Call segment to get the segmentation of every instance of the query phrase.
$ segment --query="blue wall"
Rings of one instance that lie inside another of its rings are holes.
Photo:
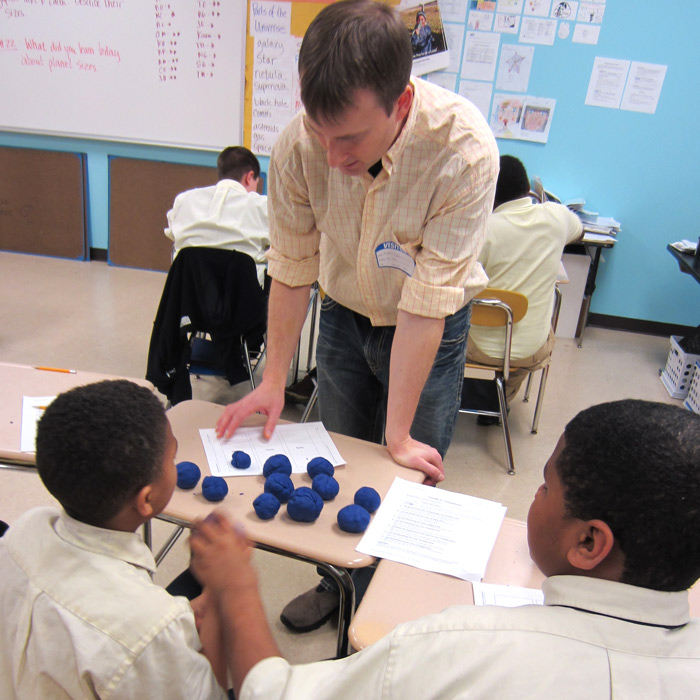
[[[589,209],[617,218],[623,225],[617,246],[604,254],[591,311],[601,314],[685,325],[700,324],[700,285],[679,271],[665,244],[685,237],[695,241],[700,233],[698,206],[700,199],[700,141],[695,117],[700,113],[700,63],[693,49],[700,20],[700,4],[688,3],[676,11],[673,6],[622,0],[607,3],[598,46],[588,46],[557,38],[553,46],[536,46],[528,94],[557,99],[549,140],[545,145],[512,140],[498,140],[500,150],[521,157],[531,175],[539,175],[548,189],[564,199],[583,196]],[[0,132],[0,145],[88,153],[89,246],[106,249],[108,237],[108,155],[214,166],[217,154],[159,147]],[[584,102],[595,56],[669,65],[655,115],[586,106]],[[261,158],[262,169],[266,171],[268,160]],[[502,43],[514,38],[503,35]]]

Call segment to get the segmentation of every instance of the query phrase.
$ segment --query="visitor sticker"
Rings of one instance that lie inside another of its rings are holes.
[[[412,276],[415,268],[415,262],[411,256],[405,251],[397,243],[388,241],[381,244],[376,247],[375,252],[378,267],[383,268],[388,267],[400,270],[408,276]]]

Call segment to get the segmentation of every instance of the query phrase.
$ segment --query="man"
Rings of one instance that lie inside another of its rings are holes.
[[[409,35],[396,12],[383,3],[344,0],[325,7],[310,25],[302,43],[299,59],[301,97],[306,111],[296,116],[275,144],[270,165],[271,241],[269,273],[273,279],[270,295],[268,329],[268,358],[262,382],[253,393],[227,407],[217,425],[219,435],[230,435],[247,415],[260,411],[268,416],[263,435],[271,435],[283,406],[287,374],[307,310],[310,286],[317,278],[325,293],[320,315],[317,359],[320,417],[327,429],[386,445],[393,458],[402,465],[423,471],[431,485],[443,479],[442,459],[450,443],[459,407],[471,298],[486,286],[487,278],[477,260],[493,202],[497,165],[497,146],[488,126],[472,103],[435,85],[411,78],[412,56]],[[313,613],[317,619],[293,624],[298,631],[315,629],[338,605],[328,596],[328,605]]]
[[[663,698],[683,700],[696,696],[700,681],[700,620],[690,617],[688,591],[700,575],[700,540],[694,535],[700,527],[700,416],[674,405],[625,399],[587,408],[570,421],[544,469],[544,481],[535,495],[528,516],[528,545],[534,562],[548,578],[543,584],[544,604],[513,608],[461,605],[399,625],[392,633],[348,658],[293,666],[281,658],[267,623],[245,539],[220,515],[203,524],[191,540],[194,570],[217,605],[224,629],[227,660],[237,699],[266,698],[272,700],[369,698],[503,700],[564,697],[570,700],[607,700],[611,698]]]
[[[554,297],[554,288],[564,247],[582,236],[582,224],[579,218],[565,206],[552,202],[535,205],[529,195],[530,187],[527,173],[521,161],[509,154],[500,157],[500,166],[493,212],[488,231],[479,259],[489,278],[489,287],[519,292],[528,298],[528,308],[525,317],[514,326],[511,345],[510,375],[506,385],[506,398],[509,405],[527,374],[543,366],[549,359],[554,343],[551,320]],[[499,364],[503,355],[504,329],[474,326],[470,330],[467,346],[467,359],[484,364]],[[479,415],[478,422],[483,425],[495,424],[499,419]]]
[[[178,195],[171,210],[167,213],[168,225],[164,232],[174,243],[175,254],[185,247],[207,247],[234,250],[250,255],[256,262],[260,284],[264,285],[266,266],[265,255],[270,243],[267,204],[267,197],[257,193],[261,168],[256,156],[244,147],[236,146],[225,148],[217,158],[218,183],[213,186],[189,190]]]

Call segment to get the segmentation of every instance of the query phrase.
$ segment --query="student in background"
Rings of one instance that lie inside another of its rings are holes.
[[[536,493],[528,515],[528,541],[532,558],[545,575],[544,606],[532,605],[517,608],[458,606],[398,626],[393,633],[360,652],[344,659],[293,666],[281,658],[269,631],[249,558],[249,546],[224,517],[201,524],[191,540],[194,569],[219,610],[226,640],[228,662],[237,700],[252,698],[336,700],[362,698],[513,700],[527,698],[566,698],[570,700],[607,700],[612,697],[686,699],[696,696],[700,683],[700,620],[690,617],[687,591],[700,576],[700,471],[700,416],[673,405],[625,399],[587,408],[570,421],[544,469],[544,482]]]
[[[177,477],[174,461],[177,445],[162,405],[153,393],[131,382],[120,380],[89,384],[59,395],[46,410],[38,426],[36,459],[39,474],[47,489],[63,506],[31,509],[16,521],[0,541],[0,698],[77,698],[226,699],[200,641],[192,606],[197,610],[205,651],[213,659],[219,649],[216,633],[207,638],[207,624],[213,623],[204,600],[190,602],[170,594],[150,580],[156,568],[153,555],[135,530],[162,511],[172,495]],[[219,664],[219,679],[225,684],[225,669]]]
[[[271,278],[266,368],[256,390],[226,408],[217,425],[218,435],[231,435],[246,416],[259,411],[268,416],[263,435],[270,437],[284,404],[287,375],[307,311],[311,285],[317,280],[326,294],[321,306],[316,356],[320,418],[327,429],[385,445],[397,463],[424,472],[427,484],[443,480],[442,460],[450,444],[459,409],[471,298],[486,286],[487,279],[477,259],[491,211],[497,171],[497,150],[493,134],[477,108],[459,95],[411,76],[412,56],[409,34],[399,15],[385,3],[347,0],[326,5],[311,23],[302,42],[299,58],[301,98],[306,110],[295,117],[276,142],[270,162],[271,247],[268,259]],[[300,596],[283,611],[283,622],[297,632],[311,631],[327,621],[338,607],[338,592],[324,585]]]
[[[223,150],[217,159],[218,181],[216,185],[185,191],[177,196],[172,209],[167,213],[168,225],[164,232],[174,243],[175,254],[184,247],[207,247],[234,250],[250,255],[256,262],[260,284],[264,286],[266,263],[266,252],[270,246],[267,201],[267,197],[257,193],[260,174],[260,165],[255,155],[246,148],[234,145]]]
[[[506,399],[509,405],[528,373],[544,366],[551,354],[555,339],[551,324],[555,285],[564,247],[582,237],[582,224],[579,218],[565,206],[554,202],[534,203],[529,195],[530,185],[526,170],[521,161],[509,154],[500,157],[500,169],[497,183],[493,214],[479,259],[489,278],[489,287],[519,292],[528,297],[527,315],[513,327],[511,347],[510,375],[506,385]],[[498,364],[503,360],[504,328],[472,326],[467,343],[467,358],[482,364]],[[483,425],[498,423],[498,418],[479,415],[477,422]]]

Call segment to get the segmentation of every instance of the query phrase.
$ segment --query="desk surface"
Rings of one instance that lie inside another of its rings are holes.
[[[120,377],[88,372],[78,371],[74,373],[40,370],[30,366],[6,363],[0,363],[0,459],[32,465],[35,460],[35,453],[20,452],[21,419],[22,415],[22,396],[53,396],[77,386],[105,380],[119,379]],[[153,385],[145,379],[131,379],[129,380],[153,390]]]
[[[387,560],[381,560],[353,620],[348,634],[351,645],[358,650],[369,646],[390,632],[399,624],[429,614],[437,613],[452,605],[474,605],[472,584],[457,578],[435,573]],[[526,523],[505,518],[486,569],[483,581],[489,583],[539,589],[545,577],[530,558]],[[691,615],[700,616],[700,581],[690,592],[690,605]]]
[[[396,476],[415,482],[422,482],[423,476],[421,472],[402,467],[393,461],[385,447],[333,433],[332,438],[347,464],[336,469],[335,476],[340,486],[340,491],[336,498],[325,503],[319,518],[313,523],[298,523],[287,516],[284,503],[273,520],[262,521],[255,515],[252,504],[255,498],[264,491],[264,476],[238,476],[226,478],[230,491],[223,501],[217,504],[206,501],[201,494],[201,481],[193,491],[176,490],[163,515],[188,523],[204,517],[215,508],[220,508],[244,526],[248,537],[254,542],[276,548],[288,553],[321,561],[344,568],[357,568],[370,565],[375,558],[354,551],[362,535],[343,532],[337,525],[337,513],[343,507],[352,503],[357,489],[362,486],[372,486],[383,498]],[[193,400],[179,403],[168,412],[173,431],[178,441],[177,461],[192,461],[200,467],[203,477],[210,473],[199,433],[199,428],[213,428],[223,409],[220,405],[202,401]],[[312,485],[307,474],[292,474],[295,487]],[[245,425],[261,425],[265,420],[263,416],[251,416]]]
[[[678,262],[682,272],[689,274],[700,284],[700,260],[693,255],[680,252],[675,248],[669,244],[667,245],[667,249]]]

